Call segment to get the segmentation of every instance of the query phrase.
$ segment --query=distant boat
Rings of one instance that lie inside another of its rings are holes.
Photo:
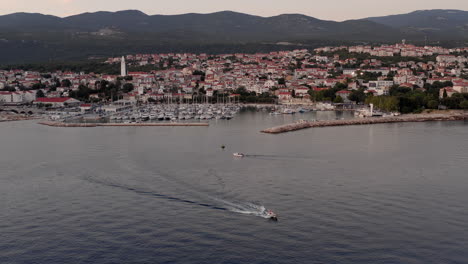
[[[278,217],[276,213],[275,214],[272,210],[268,210],[266,213],[266,214],[269,218],[270,219],[274,221],[278,221]]]
[[[233,153],[233,156],[236,157],[245,157],[245,154],[241,153]]]
[[[295,114],[296,113],[293,109],[287,108],[283,110],[282,113],[285,114]]]

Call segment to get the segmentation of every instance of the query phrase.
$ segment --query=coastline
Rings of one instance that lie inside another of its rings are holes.
[[[4,115],[0,115],[0,122],[9,122],[22,121],[26,121],[30,120],[41,119],[37,117],[25,116],[18,116]]]

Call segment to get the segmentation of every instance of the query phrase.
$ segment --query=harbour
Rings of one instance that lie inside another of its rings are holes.
[[[209,126],[209,123],[177,123],[173,122],[165,123],[74,123],[56,122],[46,121],[44,122],[39,122],[39,124],[52,127],[190,127],[188,126],[195,127],[205,127]]]

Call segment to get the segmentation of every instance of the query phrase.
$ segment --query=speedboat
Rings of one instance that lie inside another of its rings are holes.
[[[277,221],[278,221],[278,217],[276,213],[275,214],[272,210],[268,210],[266,213],[270,220]]]
[[[236,157],[245,157],[245,154],[241,153],[233,153],[233,156]]]

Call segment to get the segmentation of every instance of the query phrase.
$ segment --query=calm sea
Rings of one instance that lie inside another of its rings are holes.
[[[468,122],[438,122],[319,128],[278,135],[259,134],[261,129],[314,115],[272,116],[265,113],[245,112],[230,121],[213,121],[210,127],[132,127],[58,128],[41,126],[32,121],[0,124],[0,264],[149,263],[445,263],[468,263]],[[273,222],[260,216],[265,207],[279,213],[279,222]],[[351,113],[322,112],[318,118],[349,118]],[[247,156],[241,159],[232,157],[232,152],[244,152]]]

